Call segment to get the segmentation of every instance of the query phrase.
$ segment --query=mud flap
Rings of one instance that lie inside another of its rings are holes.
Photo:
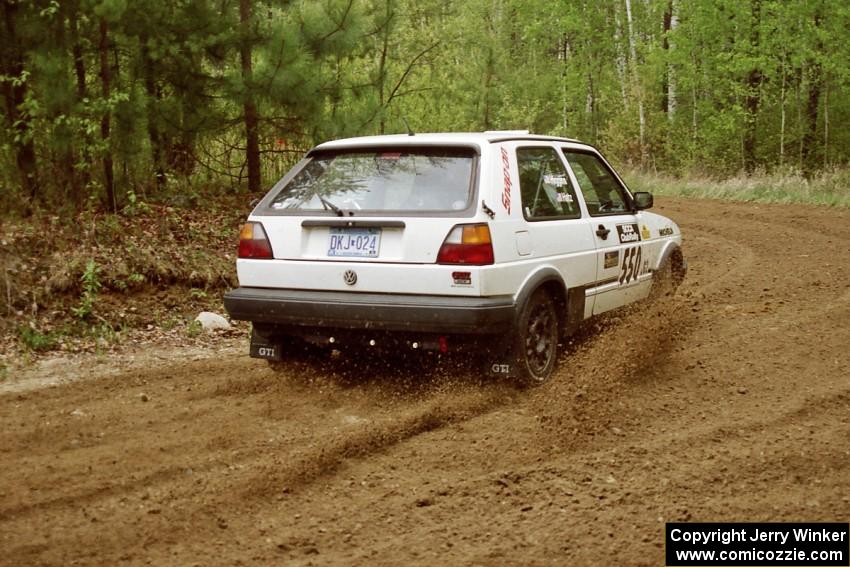
[[[516,369],[517,365],[516,361],[507,359],[503,360],[500,360],[488,358],[484,364],[484,373],[489,376],[496,378],[512,378],[518,375]]]
[[[282,352],[282,346],[273,342],[257,333],[257,331],[252,329],[249,353],[250,357],[276,361],[280,361],[283,359]]]
[[[580,286],[568,290],[567,297],[567,311],[563,327],[561,330],[561,338],[563,339],[573,334],[579,327],[584,319],[586,299],[586,286]]]
[[[495,378],[513,378],[519,375],[518,368],[519,363],[514,354],[512,342],[508,336],[503,338],[487,348],[481,361],[481,367],[484,375]]]

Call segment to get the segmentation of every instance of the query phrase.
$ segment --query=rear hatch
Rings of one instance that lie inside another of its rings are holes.
[[[451,274],[457,267],[435,265],[442,243],[453,227],[475,217],[479,162],[476,148],[465,146],[389,146],[315,151],[271,190],[248,219],[262,223],[271,245],[275,260],[238,260],[240,284],[246,286],[400,293],[457,294],[475,294],[476,285],[454,286]],[[346,283],[345,273],[352,269],[358,275],[356,284]]]

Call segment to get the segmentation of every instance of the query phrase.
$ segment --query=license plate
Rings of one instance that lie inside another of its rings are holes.
[[[328,256],[341,257],[364,257],[373,258],[378,256],[381,237],[381,229],[377,228],[331,228],[329,237]]]

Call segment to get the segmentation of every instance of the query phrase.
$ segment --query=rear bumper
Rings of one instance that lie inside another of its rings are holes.
[[[284,326],[419,332],[447,334],[490,334],[501,333],[512,328],[516,309],[512,297],[474,297],[357,293],[240,287],[224,294],[224,306],[233,319]]]

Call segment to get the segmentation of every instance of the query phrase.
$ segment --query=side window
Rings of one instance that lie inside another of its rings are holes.
[[[581,214],[576,195],[562,162],[553,148],[547,147],[528,147],[517,149],[517,161],[519,173],[521,197],[524,217],[529,220],[536,220],[566,218],[579,218]]]
[[[618,214],[630,212],[630,207],[623,188],[604,163],[595,155],[586,153],[562,150],[576,178],[591,216]]]

